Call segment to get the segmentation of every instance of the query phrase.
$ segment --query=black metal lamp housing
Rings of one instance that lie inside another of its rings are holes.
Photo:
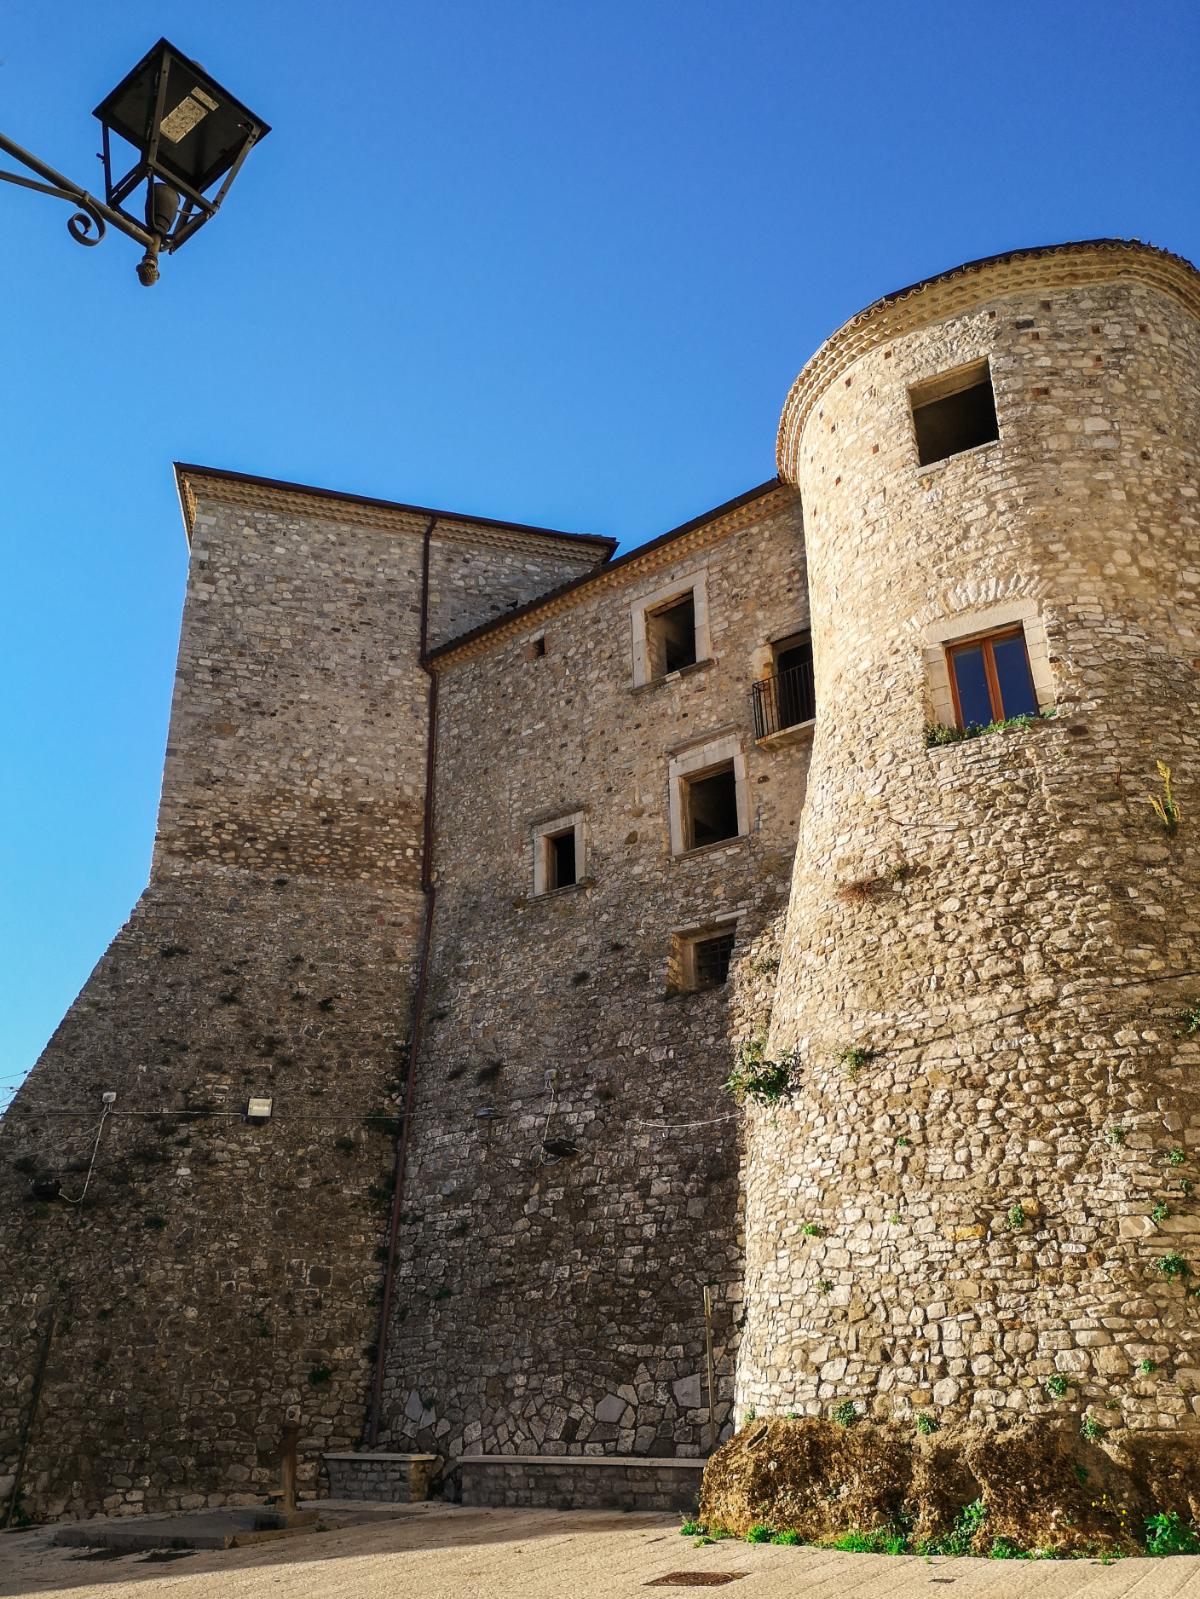
[[[145,224],[153,242],[138,270],[143,283],[152,283],[158,276],[156,255],[175,251],[215,214],[250,149],[270,131],[269,126],[166,40],[162,38],[93,112],[103,126],[103,160],[107,204],[131,222],[137,222],[123,204],[144,180],[147,184]],[[113,133],[137,151],[135,163],[123,176],[113,179]]]

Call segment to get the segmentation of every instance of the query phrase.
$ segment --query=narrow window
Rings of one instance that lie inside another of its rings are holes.
[[[686,778],[683,783],[684,832],[686,849],[697,849],[709,844],[736,837],[739,833],[737,806],[736,781],[733,762],[729,761],[721,766],[699,776]]]
[[[546,651],[545,636],[539,636],[526,644],[523,652],[525,661],[529,662],[544,657]]]
[[[697,659],[694,592],[689,590],[686,594],[646,615],[647,646],[651,678],[658,678],[695,663]]]
[[[984,360],[914,386],[909,391],[917,442],[919,464],[925,466],[999,438],[999,433],[989,363]]]
[[[811,634],[803,632],[775,642],[771,645],[773,670],[769,677],[754,683],[755,736],[759,739],[815,719],[815,693]]]
[[[979,726],[1021,715],[1037,714],[1038,707],[1023,629],[1017,629],[970,640],[947,647],[947,658],[956,718],[960,727]]]
[[[720,987],[726,983],[735,941],[735,931],[731,930],[696,938],[691,945],[691,987],[696,990]]]
[[[549,891],[573,885],[577,880],[576,832],[573,827],[565,831],[545,836],[544,845],[547,851],[546,864],[546,887]]]

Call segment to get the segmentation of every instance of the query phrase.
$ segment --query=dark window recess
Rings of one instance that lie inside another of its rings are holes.
[[[999,438],[993,388],[988,363],[984,361],[958,372],[915,386],[910,392],[920,465],[928,465]]]
[[[695,608],[693,591],[659,610],[648,613],[646,617],[647,639],[651,676],[659,677],[696,663]]]
[[[686,780],[683,795],[686,811],[686,846],[691,849],[739,836],[736,784],[733,765],[729,764],[703,776]]]
[[[771,677],[757,681],[752,686],[756,738],[761,738],[815,718],[815,691],[811,637],[805,633],[773,645],[774,672]]]
[[[577,879],[576,840],[574,828],[563,833],[550,836],[546,839],[547,856],[547,889],[552,890],[574,885]]]
[[[735,932],[731,931],[695,940],[692,947],[692,971],[693,985],[697,990],[723,986],[727,979],[735,941]]]
[[[956,713],[959,727],[982,726],[1016,716],[1037,714],[1038,708],[1023,631],[1019,630],[977,639],[947,648],[947,656]]]
[[[529,661],[538,659],[544,656],[546,652],[545,639],[543,635],[531,641],[524,648],[524,660]]]

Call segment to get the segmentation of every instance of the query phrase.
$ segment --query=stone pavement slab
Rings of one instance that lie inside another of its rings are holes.
[[[208,1509],[171,1515],[116,1518],[100,1517],[59,1527],[52,1536],[53,1545],[67,1547],[99,1547],[128,1554],[166,1548],[212,1550],[249,1546],[253,1543],[311,1533],[318,1519],[317,1511],[292,1512],[293,1522],[287,1526],[274,1525],[278,1515],[262,1507],[251,1506],[222,1509]]]
[[[749,1545],[731,1540],[698,1547],[678,1533],[678,1518],[661,1514],[468,1508],[434,1503],[402,1505],[322,1501],[318,1530],[308,1537],[191,1554],[162,1563],[134,1554],[99,1560],[53,1543],[54,1526],[0,1536],[0,1597],[44,1595],[51,1599],[239,1599],[390,1599],[409,1592],[423,1599],[642,1599],[698,1592],[697,1587],[646,1586],[667,1574],[739,1574],[719,1591],[733,1599],[1200,1599],[1200,1557],[1124,1560],[1105,1566],[1096,1561],[1018,1561],[853,1555],[815,1549]],[[125,1527],[150,1518],[121,1518]]]

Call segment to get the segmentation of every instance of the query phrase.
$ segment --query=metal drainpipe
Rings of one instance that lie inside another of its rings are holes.
[[[423,1032],[424,1012],[436,895],[432,864],[435,835],[435,778],[434,763],[437,735],[438,677],[427,665],[430,555],[431,537],[438,518],[432,515],[424,531],[420,620],[420,665],[429,678],[421,886],[425,898],[416,986],[414,991],[408,1067],[401,1129],[396,1152],[386,1263],[376,1349],[375,1367],[366,1435],[367,1447],[376,1447],[382,1415],[383,1389],[394,1286],[396,1258],[417,1066]]]

